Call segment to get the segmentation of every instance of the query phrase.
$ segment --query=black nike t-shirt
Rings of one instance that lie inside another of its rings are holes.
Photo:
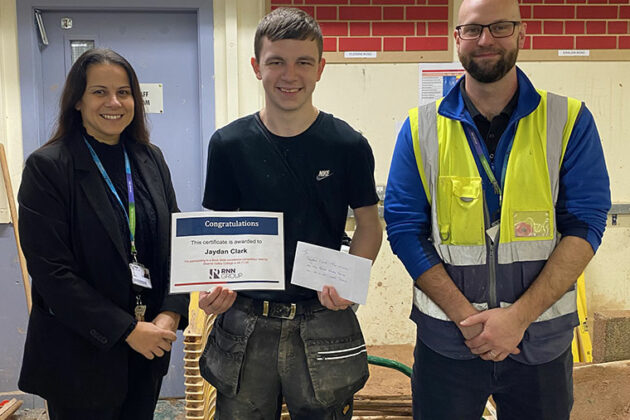
[[[294,302],[315,297],[316,291],[289,284],[297,242],[301,241],[336,249],[340,247],[348,209],[374,205],[378,202],[374,180],[374,158],[367,140],[345,122],[321,111],[314,123],[301,134],[291,137],[276,136],[267,130],[256,114],[244,117],[215,132],[209,144],[207,175],[203,206],[213,210],[271,211],[284,213],[285,291],[242,291],[241,294],[254,298],[283,302]]]

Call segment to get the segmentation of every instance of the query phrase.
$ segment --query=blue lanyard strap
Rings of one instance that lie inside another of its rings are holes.
[[[484,153],[480,142],[475,132],[471,129],[467,127],[467,131],[472,139],[474,148],[478,156],[483,168],[493,187],[494,191],[499,197],[499,208],[501,207],[502,201],[502,191],[501,187],[497,181],[491,168],[486,158]],[[507,163],[507,156],[505,160]]]
[[[125,207],[105,169],[100,159],[85,137],[84,136],[84,141],[89,150],[93,160],[110,190],[122,208],[129,226],[131,249],[131,253],[134,261],[137,261],[137,251],[135,245],[135,240],[136,218],[134,191],[132,178],[129,159],[124,144],[122,145],[125,161],[125,167],[128,196],[128,212]]]

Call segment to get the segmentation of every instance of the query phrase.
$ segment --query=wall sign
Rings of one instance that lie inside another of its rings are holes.
[[[159,83],[140,83],[140,87],[142,94],[142,99],[144,103],[145,109],[146,114],[161,114],[164,112],[163,107],[163,84]]]

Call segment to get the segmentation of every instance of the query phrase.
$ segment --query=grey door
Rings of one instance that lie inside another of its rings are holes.
[[[43,113],[40,144],[44,143],[51,134],[58,111],[58,102],[66,75],[72,64],[72,46],[80,47],[82,43],[111,48],[125,57],[133,66],[141,83],[154,83],[162,85],[163,101],[163,113],[148,113],[152,141],[163,150],[171,170],[179,205],[183,212],[201,209],[202,165],[203,148],[200,133],[197,14],[193,12],[148,12],[42,11],[42,16],[49,42],[41,51]],[[65,28],[71,19],[71,29],[62,28],[62,20]]]

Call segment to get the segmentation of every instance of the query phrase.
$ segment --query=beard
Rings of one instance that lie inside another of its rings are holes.
[[[458,52],[459,59],[462,65],[469,75],[476,80],[482,83],[492,83],[498,81],[514,67],[516,62],[519,50],[518,42],[514,49],[507,51],[495,51],[498,52],[502,52],[498,62],[490,67],[481,65],[475,61],[471,55],[465,55]]]

